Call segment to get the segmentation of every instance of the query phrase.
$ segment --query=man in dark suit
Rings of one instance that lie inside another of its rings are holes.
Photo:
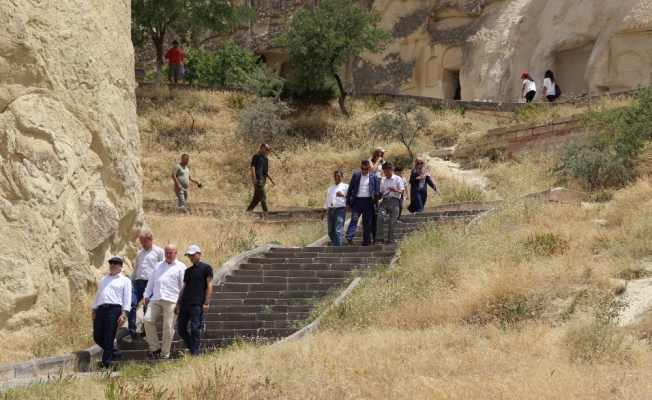
[[[370,165],[369,160],[363,160],[360,167],[361,171],[353,174],[347,193],[346,200],[346,209],[351,212],[351,220],[346,235],[346,239],[349,244],[353,244],[353,237],[356,231],[359,217],[362,213],[363,229],[363,246],[367,246],[371,244],[371,226],[372,218],[377,203],[376,199],[376,195],[379,191],[379,181],[376,173],[369,173]]]

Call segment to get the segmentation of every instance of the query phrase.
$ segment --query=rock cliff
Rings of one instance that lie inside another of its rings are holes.
[[[565,95],[601,94],[629,89],[651,84],[652,62],[652,0],[630,0],[608,1],[580,0],[360,0],[362,4],[379,9],[383,15],[382,25],[394,36],[395,42],[378,55],[367,55],[349,65],[344,74],[352,80],[356,91],[398,93],[441,98],[460,98],[464,100],[517,101],[520,96],[521,73],[527,69],[535,78],[540,89],[545,70],[552,69]],[[315,0],[248,0],[247,4],[260,12],[261,19],[247,29],[234,34],[231,38],[265,56],[268,66],[278,66],[282,75],[292,70],[283,53],[271,45],[274,38],[283,32],[285,14],[301,7],[313,7]],[[208,41],[219,41],[225,38],[214,38]]]
[[[68,308],[87,292],[93,293],[100,276],[107,272],[106,261],[110,255],[135,256],[132,244],[144,222],[141,198],[142,176],[134,90],[133,49],[130,39],[130,0],[106,0],[95,2],[68,0],[0,0],[0,152],[0,242],[4,243],[0,256],[0,327],[9,329],[42,322],[52,312]]]

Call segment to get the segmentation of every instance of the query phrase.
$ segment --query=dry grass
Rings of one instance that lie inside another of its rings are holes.
[[[251,157],[257,150],[259,143],[253,143],[240,137],[236,121],[240,111],[229,107],[228,102],[232,94],[216,92],[180,92],[171,94],[166,87],[159,90],[148,88],[138,92],[138,109],[142,151],[141,165],[144,171],[144,198],[174,199],[170,174],[182,153],[189,153],[191,173],[207,186],[201,190],[192,187],[189,201],[210,201],[225,204],[247,204],[253,193],[248,170]],[[270,172],[277,182],[277,186],[268,185],[268,202],[275,204],[307,206],[320,206],[323,194],[332,183],[332,170],[339,169],[343,170],[346,179],[359,168],[359,161],[370,157],[374,148],[380,145],[388,150],[386,159],[410,168],[405,148],[399,143],[386,143],[369,130],[370,121],[380,110],[367,110],[362,101],[353,101],[353,118],[347,119],[342,116],[336,103],[329,106],[315,105],[300,107],[289,119],[292,128],[289,136],[271,144],[280,157],[270,154]],[[417,153],[422,154],[461,134],[482,130],[493,126],[484,122],[471,121],[453,111],[437,112],[427,110],[432,123],[431,131],[416,144]],[[195,118],[195,134],[189,135],[191,119],[185,108],[189,104],[196,104],[190,112]]]
[[[176,243],[179,248],[179,259],[187,264],[188,260],[182,254],[189,245],[196,244],[202,249],[202,257],[203,261],[212,265],[216,269],[234,255],[269,243],[290,246],[305,246],[317,240],[326,234],[326,226],[324,222],[315,222],[259,223],[253,218],[249,218],[243,214],[220,220],[193,217],[171,218],[156,216],[148,216],[147,221],[155,237],[155,242],[162,247],[168,243]]]
[[[493,175],[507,195],[504,207],[483,217],[470,230],[462,223],[425,227],[402,245],[399,265],[370,278],[327,318],[323,329],[314,336],[274,349],[267,346],[237,346],[217,354],[154,368],[134,367],[116,383],[105,380],[78,381],[53,385],[48,392],[40,386],[12,392],[12,398],[45,398],[56,392],[63,398],[104,398],[106,393],[136,395],[161,391],[173,398],[357,398],[587,398],[646,398],[651,391],[652,309],[636,326],[616,327],[618,312],[625,306],[616,294],[624,289],[616,278],[640,266],[641,258],[651,256],[648,227],[652,225],[652,182],[643,180],[615,194],[613,202],[592,210],[570,205],[543,205],[521,200],[510,194],[541,187],[546,181],[534,173],[545,164],[545,160],[521,159],[519,164]],[[532,251],[530,244],[540,234],[553,234],[563,245],[563,251],[545,252]],[[518,177],[525,173],[535,174],[531,182]],[[595,225],[594,219],[607,219],[607,226]]]
[[[30,359],[66,354],[88,348],[94,344],[92,337],[92,324],[90,311],[93,298],[87,298],[66,311],[62,310],[56,311],[52,314],[45,326],[28,328],[17,331],[5,331],[0,334],[0,364],[4,364],[23,361]]]

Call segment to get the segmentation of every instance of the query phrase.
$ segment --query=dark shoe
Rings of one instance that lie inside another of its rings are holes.
[[[346,241],[347,241],[349,245],[354,245],[354,242],[352,238],[346,237]]]
[[[161,349],[160,349],[156,351],[154,351],[148,350],[146,354],[148,355],[146,356],[152,359],[160,359],[161,355]]]
[[[387,241],[385,244],[389,246],[394,245],[397,243],[394,241]]]
[[[374,245],[383,245],[383,240],[376,240],[372,243],[374,243]]]
[[[123,357],[123,356],[122,352],[118,353],[114,353],[112,358],[114,359],[118,359],[122,357]]]

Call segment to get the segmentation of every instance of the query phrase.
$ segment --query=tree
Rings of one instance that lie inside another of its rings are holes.
[[[371,123],[371,130],[377,132],[385,139],[401,141],[407,149],[411,159],[415,158],[412,148],[415,139],[421,134],[429,128],[429,121],[427,115],[423,111],[418,109],[418,104],[413,98],[406,102],[401,101],[397,101],[394,105],[392,112],[384,112],[374,117]]]
[[[132,0],[131,4],[132,18],[132,40],[135,45],[140,45],[150,38],[156,47],[157,73],[157,85],[160,85],[163,62],[163,46],[166,35],[172,31],[184,42],[189,42],[191,38],[195,38],[203,36],[210,32],[214,34],[226,34],[240,27],[244,23],[257,17],[256,12],[245,6],[233,6],[228,0]]]
[[[381,20],[381,13],[377,10],[368,13],[361,5],[355,3],[351,0],[324,0],[322,4],[311,13],[305,9],[300,10],[291,17],[288,22],[288,30],[275,41],[276,45],[289,51],[288,57],[292,65],[317,81],[322,81],[332,77],[337,83],[340,93],[338,101],[343,114],[349,116],[345,101],[347,94],[343,85],[339,72],[348,60],[349,56],[357,57],[365,51],[377,53],[381,45],[392,40],[391,35],[377,25]]]
[[[184,62],[186,73],[185,79],[187,83],[214,86],[228,87],[235,86],[241,83],[244,76],[251,74],[256,70],[266,68],[263,64],[259,63],[259,56],[255,55],[247,50],[240,49],[233,41],[221,42],[216,52],[204,49],[189,49],[186,53]]]

